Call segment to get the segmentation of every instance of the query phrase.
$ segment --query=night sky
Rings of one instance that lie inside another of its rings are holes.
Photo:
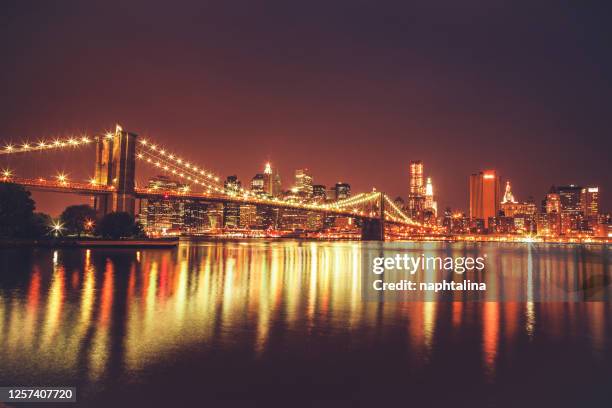
[[[599,185],[603,191],[603,209],[612,209],[611,133],[612,105],[612,30],[608,10],[594,2],[530,1],[292,1],[144,2],[2,1],[0,16],[0,144],[80,132],[99,133],[119,122],[128,130],[152,138],[223,176],[237,173],[244,184],[270,160],[280,171],[285,189],[292,185],[294,168],[310,167],[316,184],[350,183],[357,192],[375,187],[393,196],[407,194],[409,160],[423,159],[426,175],[432,177],[440,207],[468,208],[468,174],[491,167],[512,182],[515,195],[520,201],[532,196],[539,202],[552,184]],[[10,166],[22,175],[66,169],[76,179],[87,179],[93,171],[93,149],[81,154],[45,153],[27,161],[0,157],[0,166]],[[37,195],[39,209],[55,213],[74,197]],[[139,172],[140,184],[151,173]]]

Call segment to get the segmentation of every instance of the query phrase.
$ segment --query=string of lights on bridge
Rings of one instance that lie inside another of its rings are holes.
[[[251,192],[241,187],[233,191],[226,191],[220,183],[220,178],[211,172],[183,158],[160,145],[142,138],[136,151],[136,158],[143,161],[170,175],[187,181],[186,185],[178,194],[187,194],[190,189],[190,183],[202,186],[206,189],[205,196],[215,192],[220,196],[234,196],[242,201],[283,206],[308,210],[325,210],[337,213],[353,214],[358,216],[373,217],[379,216],[379,209],[370,208],[364,211],[363,206],[368,204],[373,205],[379,203],[381,195],[392,211],[385,210],[384,219],[415,226],[419,225],[409,217],[386,195],[376,191],[361,193],[349,198],[333,203],[304,203],[282,200],[276,197],[270,198],[257,197]],[[84,135],[79,137],[71,137],[48,140],[40,140],[36,143],[24,142],[20,144],[8,144],[0,150],[0,154],[10,154],[85,146],[97,141],[100,137],[90,137]],[[100,185],[95,178],[88,179],[88,184],[78,183],[69,180],[68,175],[64,173],[58,173],[55,177],[55,181],[50,181],[41,177],[36,179],[19,179],[25,184],[35,186],[65,187],[66,188],[104,190],[112,191],[114,186]],[[0,174],[2,181],[16,180],[12,171],[8,168],[2,170]],[[113,133],[107,132],[102,136],[110,139],[114,137]],[[151,189],[137,189],[148,193]]]
[[[92,143],[92,142],[96,140],[85,135],[80,137],[71,137],[62,139],[42,140],[35,143],[25,142],[18,144],[8,144],[2,149],[0,149],[0,154],[14,154],[35,151],[58,149],[70,147],[78,147]]]

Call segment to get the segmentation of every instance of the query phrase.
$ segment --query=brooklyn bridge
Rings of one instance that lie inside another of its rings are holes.
[[[223,186],[219,177],[209,170],[187,160],[152,140],[141,138],[117,125],[114,131],[90,137],[86,136],[40,141],[34,144],[25,143],[17,145],[9,144],[0,149],[0,155],[22,156],[24,161],[28,160],[28,153],[73,148],[74,153],[82,154],[80,150],[89,146],[94,147],[94,176],[86,182],[76,182],[61,174],[53,179],[42,177],[21,177],[6,168],[0,176],[0,182],[20,184],[30,190],[84,195],[93,197],[94,207],[101,216],[110,212],[126,212],[135,215],[138,200],[149,199],[178,200],[192,200],[197,202],[227,204],[247,204],[260,207],[301,210],[305,212],[328,214],[351,218],[361,227],[361,238],[365,240],[382,240],[394,234],[431,234],[434,227],[418,223],[411,218],[383,192],[374,190],[356,194],[348,198],[331,202],[298,202],[259,196],[244,188],[230,191]],[[136,182],[137,163],[141,163],[184,183],[185,188],[171,190],[137,186]]]

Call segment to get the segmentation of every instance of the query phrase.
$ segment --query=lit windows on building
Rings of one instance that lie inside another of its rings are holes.
[[[338,182],[337,184],[336,182],[334,189],[335,195],[335,199],[338,200],[349,198],[351,193],[351,188],[349,184],[347,183]]]
[[[251,183],[251,190],[254,194],[259,195],[264,195],[265,193],[265,179],[264,174],[258,173],[252,178]]]
[[[407,206],[408,213],[413,219],[422,220],[422,213],[425,207],[425,186],[423,182],[423,162],[419,160],[417,161],[411,161],[409,167],[409,188]]]
[[[241,183],[236,175],[232,175],[227,177],[225,182],[224,183],[225,193],[232,195],[238,195],[241,189]]]
[[[313,196],[313,180],[310,174],[308,169],[297,169],[295,172],[295,188],[297,189],[297,193],[301,196],[309,198]]]
[[[500,208],[501,197],[499,177],[495,170],[487,170],[477,173],[471,174],[469,184],[469,198],[470,218],[485,220],[488,227],[488,220],[497,216]]]
[[[327,195],[326,186],[324,185],[320,185],[316,184],[318,185],[313,185],[313,197],[315,200],[324,201],[327,199]]]

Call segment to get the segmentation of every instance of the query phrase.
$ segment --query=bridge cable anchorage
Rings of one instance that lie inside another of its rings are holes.
[[[62,139],[42,140],[42,139],[35,143],[31,143],[26,141],[19,144],[7,144],[4,148],[0,149],[0,155],[21,153],[46,150],[59,149],[69,147],[73,148],[90,144],[96,140],[96,138],[91,138],[86,135],[78,137],[70,137]]]

